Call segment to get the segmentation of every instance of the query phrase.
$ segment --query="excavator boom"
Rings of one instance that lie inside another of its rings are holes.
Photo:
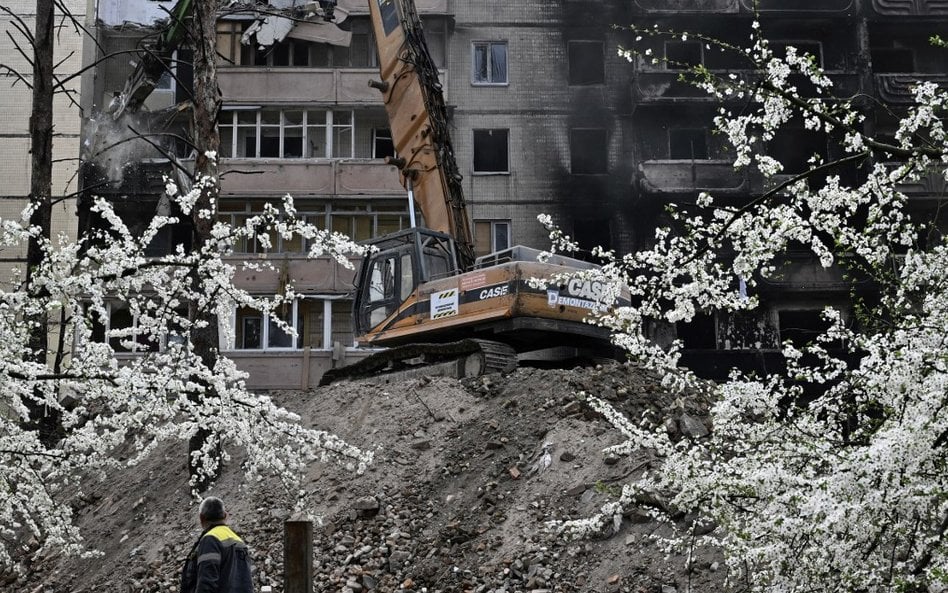
[[[404,186],[411,191],[422,212],[427,228],[453,236],[457,246],[459,268],[469,270],[474,262],[473,236],[462,193],[461,180],[449,135],[446,108],[436,66],[425,43],[420,19],[411,0],[368,0],[379,57],[381,82],[372,84],[382,92],[397,156],[389,161],[400,169]]]

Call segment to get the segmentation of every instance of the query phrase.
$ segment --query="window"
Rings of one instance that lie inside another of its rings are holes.
[[[391,130],[387,128],[375,128],[373,131],[373,147],[372,158],[380,158],[393,157],[396,155],[392,137]]]
[[[509,173],[509,160],[508,156],[509,146],[509,129],[482,129],[473,131],[473,173]]]
[[[162,60],[165,64],[165,69],[155,86],[154,91],[161,91],[174,92],[176,88],[176,83],[175,79],[177,68],[178,53],[176,49],[168,60]]]
[[[297,348],[300,327],[298,311],[299,301],[279,305],[274,312],[262,312],[255,309],[243,307],[237,309],[235,317],[235,345],[237,349],[261,350],[276,349],[292,349]],[[283,321],[298,334],[295,336],[281,328],[277,321]]]
[[[571,174],[604,174],[608,172],[608,151],[607,132],[603,129],[571,129],[570,136]]]
[[[702,128],[694,129],[678,128],[668,129],[669,145],[669,158],[673,160],[701,160],[709,158],[706,140],[706,130]]]
[[[687,69],[702,64],[703,60],[702,44],[700,42],[688,41],[665,41],[665,67],[668,69]]]
[[[106,303],[106,318],[103,318],[97,313],[87,309],[87,314],[91,321],[91,340],[99,342],[107,341],[116,353],[133,353],[163,350],[168,343],[181,340],[181,328],[176,326],[168,326],[169,331],[160,339],[154,336],[159,331],[156,327],[158,313],[152,312],[147,333],[152,335],[145,335],[146,331],[140,329],[142,326],[139,315],[132,311],[127,302],[110,301]],[[187,318],[187,307],[174,310],[175,315]]]
[[[768,149],[772,157],[781,162],[784,166],[782,174],[792,175],[802,173],[810,168],[809,160],[816,155],[825,161],[827,154],[826,136],[823,132],[793,127],[781,129],[773,140],[768,143]]]
[[[830,324],[823,318],[821,309],[800,309],[796,310],[778,310],[779,336],[781,343],[789,340],[793,345],[800,347],[813,343],[817,337],[828,329]],[[824,344],[829,348],[840,347],[838,341]]]
[[[321,229],[329,229],[343,233],[356,240],[363,240],[409,228],[410,224],[406,204],[397,202],[365,204],[341,202],[327,203],[314,200],[296,200],[297,217]],[[311,244],[298,236],[286,240],[277,233],[270,233],[271,248],[266,250],[258,240],[246,239],[234,247],[237,253],[257,254],[272,253],[307,253]],[[266,200],[234,200],[224,199],[220,201],[218,219],[234,227],[244,226],[250,217],[261,214]]]
[[[891,48],[872,48],[870,52],[872,68],[875,73],[908,73],[915,72],[915,58],[913,50],[908,48],[889,47]]]
[[[472,83],[479,85],[504,85],[508,83],[507,60],[507,43],[499,41],[491,42],[474,42],[472,48],[473,59],[472,70]]]
[[[511,233],[509,221],[475,221],[474,225],[475,243],[475,254],[479,256],[507,249],[511,246]]]
[[[569,41],[568,46],[569,85],[590,85],[601,84],[605,83],[604,60],[604,52],[603,43],[598,41]]]
[[[350,110],[277,110],[226,108],[220,114],[219,127],[221,139],[220,149],[222,158],[353,158],[355,150],[355,113]]]

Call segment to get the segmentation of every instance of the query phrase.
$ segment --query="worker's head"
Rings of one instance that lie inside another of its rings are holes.
[[[222,500],[216,497],[206,497],[201,503],[199,509],[199,517],[202,528],[206,528],[212,525],[222,524],[226,521],[227,513]]]

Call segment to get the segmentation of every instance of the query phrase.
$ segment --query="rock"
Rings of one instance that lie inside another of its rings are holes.
[[[584,483],[572,487],[566,490],[564,493],[566,496],[573,497],[579,496],[585,492],[589,487]]]
[[[565,451],[560,454],[559,460],[568,463],[576,459],[576,455],[568,451]]]
[[[512,479],[516,480],[520,478],[521,476],[521,471],[515,466],[511,466],[508,470],[508,472]]]
[[[687,414],[682,414],[678,423],[681,433],[686,437],[694,439],[701,438],[708,435],[709,431],[700,420]]]

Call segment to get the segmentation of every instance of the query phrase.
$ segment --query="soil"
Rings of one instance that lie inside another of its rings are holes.
[[[437,377],[386,382],[380,379],[345,382],[308,391],[283,391],[270,394],[282,405],[300,414],[306,425],[328,430],[362,448],[375,450],[375,462],[362,476],[336,464],[313,462],[306,470],[307,512],[321,519],[314,527],[314,591],[339,593],[402,592],[534,592],[676,592],[724,590],[724,571],[714,551],[698,550],[687,571],[683,557],[666,555],[651,536],[665,530],[641,509],[629,509],[618,532],[571,542],[545,526],[550,519],[585,518],[616,497],[621,484],[646,468],[650,460],[642,454],[619,458],[604,456],[603,449],[622,441],[621,435],[577,397],[580,391],[602,397],[635,419],[647,414],[677,436],[700,437],[706,423],[706,403],[699,397],[675,396],[664,391],[657,380],[633,365],[616,363],[600,366],[557,369],[520,368],[509,374],[459,380]],[[196,503],[188,494],[184,444],[162,447],[143,465],[87,487],[72,503],[89,545],[102,555],[91,559],[51,557],[22,562],[22,574],[0,575],[0,589],[13,593],[177,592],[178,572],[197,534]],[[292,504],[276,480],[248,483],[235,459],[210,493],[225,499],[232,526],[252,547],[256,585],[283,593],[283,532]]]

